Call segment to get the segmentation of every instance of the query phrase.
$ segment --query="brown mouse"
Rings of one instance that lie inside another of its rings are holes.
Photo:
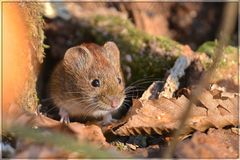
[[[51,76],[48,88],[50,97],[55,105],[60,109],[59,114],[62,122],[69,122],[69,116],[80,117],[78,116],[87,117],[103,117],[103,124],[109,124],[112,120],[111,113],[119,108],[124,101],[125,97],[123,76],[121,71],[120,62],[120,53],[118,48],[114,42],[107,42],[102,46],[92,43],[88,43],[73,47],[67,50],[62,61],[55,68]]]

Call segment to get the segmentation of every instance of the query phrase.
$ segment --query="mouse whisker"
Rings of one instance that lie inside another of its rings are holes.
[[[131,86],[136,87],[142,87],[146,88],[146,85],[150,85],[155,81],[145,81],[147,82],[143,82],[133,85],[135,86],[131,85]],[[128,88],[129,87],[125,88],[128,89]],[[162,81],[162,83],[163,83],[163,82]]]
[[[52,104],[52,107],[50,108],[51,110],[53,106],[53,108],[57,108],[58,107],[54,107],[54,105],[50,102],[54,100],[54,98],[45,98],[40,100],[40,104],[43,105],[40,107],[45,108],[49,108]],[[47,109],[46,113],[50,112],[48,110]],[[45,112],[44,111],[44,113],[45,113]]]
[[[78,106],[78,104],[81,104],[77,101],[73,101],[71,105],[68,105],[68,109],[71,110],[77,110],[75,111],[79,113],[79,115],[85,115],[86,114],[86,110],[91,109],[91,107],[89,107],[93,104],[90,104],[86,106]]]
[[[131,95],[133,95],[139,92],[142,92],[146,90],[144,89],[136,89],[131,91],[130,91],[126,93],[125,93],[127,97]]]
[[[53,98],[45,98],[40,100],[41,102],[45,102],[53,100]]]
[[[139,86],[132,86],[127,88],[126,87],[125,92],[136,89],[140,88],[141,89],[145,89],[147,87]]]
[[[129,104],[127,103],[131,101],[125,101],[121,104]]]
[[[74,93],[78,93],[82,95],[85,93],[82,91],[66,91],[63,93],[70,93],[68,94]],[[89,88],[84,89],[87,90]],[[84,88],[83,86],[82,88]]]
[[[47,111],[43,113],[42,111],[42,113],[47,115],[49,112],[57,108],[59,108],[51,104],[50,104],[48,105],[42,106],[48,108],[48,110]]]
[[[153,78],[152,80],[144,79],[136,81],[128,85],[129,86],[124,89],[127,90],[129,88],[138,86],[142,86],[144,84],[153,83],[151,82],[158,81],[164,83],[164,81],[159,81],[160,78]]]
[[[84,114],[83,115],[85,116],[82,117],[84,121],[85,119],[86,121],[86,119],[89,114],[90,113],[96,110],[98,107],[97,103],[93,103],[85,107],[87,109],[84,110]]]
[[[124,99],[123,103],[128,103],[132,101],[132,99]]]
[[[150,82],[153,81],[151,82],[156,81],[160,81],[158,80],[163,78],[158,77],[160,78],[156,77],[145,77],[147,78],[143,78],[135,81],[129,84],[130,85],[132,86],[139,83],[148,81]]]
[[[127,99],[122,102],[124,103],[128,103],[132,101],[129,99]]]
[[[133,89],[125,91],[125,94],[130,93],[134,91],[143,91],[147,89],[144,88],[133,88]]]
[[[123,104],[123,107],[129,108],[131,106],[128,104]]]
[[[124,103],[123,102],[122,107],[129,108],[131,107],[129,103]]]
[[[140,91],[135,91],[137,92],[134,92],[126,94],[126,98],[132,98],[136,95],[140,94]],[[142,90],[141,93],[143,92]]]
[[[76,91],[77,92],[63,92],[66,93],[81,93],[83,92],[79,92],[78,90],[78,92]]]
[[[78,100],[83,100],[84,101],[85,100],[89,97],[85,97],[85,98],[84,100],[84,97],[80,96],[82,97],[73,98],[65,100],[65,102],[77,101]]]
[[[79,103],[85,102],[89,102],[93,103],[92,100],[93,102],[92,98],[89,97],[84,99],[78,100],[76,101]]]

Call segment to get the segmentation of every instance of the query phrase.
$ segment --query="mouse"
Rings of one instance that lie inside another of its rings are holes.
[[[125,84],[120,62],[120,52],[116,44],[111,41],[107,41],[103,46],[93,43],[84,43],[80,45],[69,48],[65,53],[63,58],[56,66],[52,73],[48,87],[50,97],[54,105],[59,108],[60,121],[66,123],[70,123],[69,117],[93,117],[102,119],[101,124],[106,125],[115,121],[112,117],[112,113],[118,110],[123,103],[126,96],[124,88]]]

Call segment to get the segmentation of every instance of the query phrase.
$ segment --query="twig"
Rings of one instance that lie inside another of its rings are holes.
[[[181,134],[184,128],[186,122],[191,112],[192,105],[197,102],[197,96],[200,96],[202,88],[204,88],[208,83],[210,79],[210,78],[214,76],[214,71],[216,68],[223,55],[223,50],[224,48],[227,44],[229,40],[230,36],[233,32],[234,27],[236,22],[237,14],[237,5],[234,3],[228,3],[225,5],[223,19],[221,27],[222,34],[221,32],[219,36],[219,41],[215,50],[215,56],[212,64],[209,69],[206,73],[201,79],[197,88],[191,95],[189,104],[186,107],[186,109],[182,116],[181,122],[179,126],[179,128],[175,133],[172,141],[166,151],[163,157],[166,158],[171,158],[176,148],[176,146],[178,142],[178,138]]]

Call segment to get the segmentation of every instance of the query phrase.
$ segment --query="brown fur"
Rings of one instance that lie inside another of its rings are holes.
[[[50,98],[52,98],[55,105],[60,108],[64,108],[70,115],[75,116],[98,116],[103,115],[114,110],[111,106],[111,100],[107,97],[113,97],[117,98],[122,103],[125,97],[124,90],[124,83],[120,66],[120,54],[118,49],[116,45],[112,42],[108,42],[102,47],[92,43],[70,48],[65,54],[64,59],[58,64],[53,73],[50,79],[51,79],[49,85]],[[91,82],[95,79],[100,79],[100,87],[92,87]],[[120,78],[122,82],[119,85],[118,79],[116,78]]]

